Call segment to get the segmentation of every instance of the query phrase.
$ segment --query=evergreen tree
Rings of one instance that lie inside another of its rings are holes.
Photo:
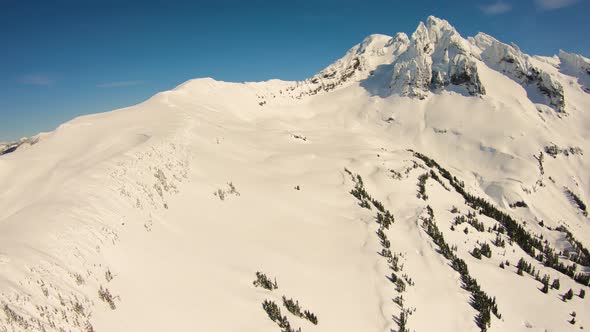
[[[482,255],[487,257],[490,258],[491,258],[492,253],[489,244],[486,243],[482,244],[482,245],[480,250]]]
[[[568,300],[571,300],[573,297],[573,293],[572,289],[570,289],[563,295],[562,299],[564,302]]]
[[[398,331],[401,332],[408,332],[406,325],[407,323],[407,316],[405,312],[406,311],[402,309],[402,311],[400,314],[398,325]]]
[[[553,280],[551,287],[553,289],[559,290],[560,288],[560,283],[558,278],[557,278]]]
[[[584,297],[585,299],[585,289],[580,289],[579,296],[579,297],[583,299]]]
[[[543,285],[542,292],[544,293],[548,293],[549,289],[549,283],[550,277],[548,275],[544,275],[542,281]]]

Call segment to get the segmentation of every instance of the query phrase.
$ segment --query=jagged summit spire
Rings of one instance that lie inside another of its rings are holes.
[[[425,98],[429,92],[443,89],[450,85],[462,86],[469,95],[485,94],[485,90],[477,73],[477,67],[469,49],[468,42],[460,36],[454,27],[444,20],[430,16],[425,23],[420,22],[416,30],[412,35],[411,42],[406,53],[402,54],[393,66],[393,72],[391,82],[391,93],[412,97]]]
[[[360,43],[351,48],[346,55],[298,86],[295,93],[299,97],[333,89],[369,79],[375,82],[365,86],[380,86],[370,92],[383,96],[396,95],[423,99],[434,93],[449,90],[468,96],[486,95],[486,89],[478,74],[482,66],[486,66],[507,76],[525,88],[533,102],[547,105],[559,112],[565,112],[565,99],[562,86],[553,76],[537,67],[532,65],[531,57],[523,53],[516,45],[503,43],[491,36],[481,32],[474,37],[465,38],[446,20],[429,15],[425,21],[420,22],[410,38],[404,33],[398,33],[393,37],[381,34],[373,34],[368,36]],[[561,52],[558,59],[561,63],[561,72],[567,75],[578,77],[580,84],[585,91],[590,93],[590,60],[582,57]]]

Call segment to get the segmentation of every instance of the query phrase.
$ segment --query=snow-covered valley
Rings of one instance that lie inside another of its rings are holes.
[[[463,39],[448,22],[432,17],[411,36],[372,35],[318,75],[301,82],[226,83],[208,79],[191,80],[170,91],[163,92],[138,105],[107,113],[79,117],[40,137],[36,143],[0,156],[0,331],[298,331],[572,331],[590,327],[590,300],[586,295],[590,273],[590,223],[585,206],[590,196],[590,129],[589,59],[563,52],[554,57],[532,57],[485,34]],[[291,298],[301,307],[288,305]]]

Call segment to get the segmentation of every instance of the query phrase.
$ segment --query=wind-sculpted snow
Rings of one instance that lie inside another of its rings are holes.
[[[559,112],[565,112],[565,98],[562,84],[550,74],[534,66],[531,62],[529,56],[521,52],[519,48],[515,45],[508,45],[500,42],[490,36],[483,33],[480,33],[473,38],[474,44],[482,50],[481,55],[481,59],[491,68],[499,71],[511,78],[527,89],[536,90],[542,94],[529,93],[529,98],[534,102],[542,103],[552,107]]]
[[[565,74],[571,76],[576,77],[579,83],[582,87],[585,92],[590,93],[590,59],[584,57],[580,55],[570,53],[560,50],[559,54],[560,64],[560,71]]]

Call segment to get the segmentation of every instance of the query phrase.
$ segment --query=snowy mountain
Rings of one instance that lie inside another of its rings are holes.
[[[21,138],[20,140],[11,142],[0,142],[0,156],[6,154],[11,153],[15,151],[20,148],[24,148],[26,146],[30,146],[36,144],[39,140],[41,135],[36,135],[38,136],[27,138],[29,137]]]
[[[590,299],[586,296],[590,275],[590,222],[586,205],[590,196],[590,112],[590,60],[564,51],[553,57],[532,56],[482,33],[465,39],[448,22],[431,16],[409,37],[402,33],[395,36],[371,35],[317,75],[300,82],[226,83],[207,78],[190,81],[129,108],[77,118],[0,158],[0,331],[406,331],[577,331],[590,326]]]

